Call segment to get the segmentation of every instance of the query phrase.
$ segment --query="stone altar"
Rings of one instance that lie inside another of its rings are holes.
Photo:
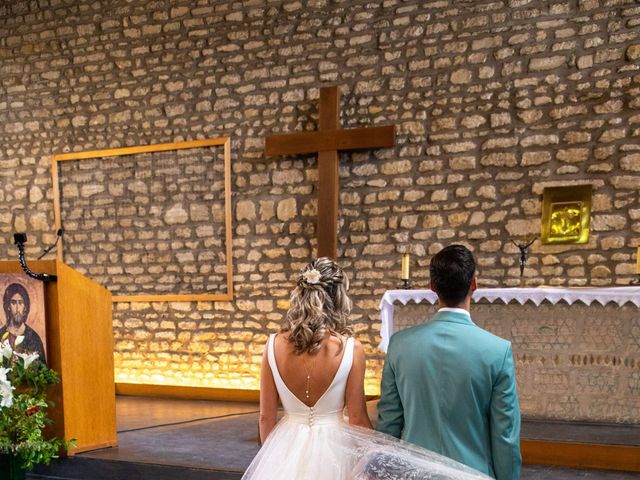
[[[478,289],[474,295],[471,314],[475,323],[493,333],[511,341],[515,358],[522,415],[529,418],[612,423],[640,424],[640,288],[567,289],[551,288],[533,288],[529,289]],[[389,337],[394,331],[416,325],[431,317],[437,311],[435,294],[429,290],[395,290],[386,292],[381,303],[381,349],[385,349]]]

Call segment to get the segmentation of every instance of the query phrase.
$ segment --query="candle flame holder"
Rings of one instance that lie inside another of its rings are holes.
[[[402,279],[402,285],[400,285],[399,289],[411,289],[413,288],[412,283],[410,279]]]

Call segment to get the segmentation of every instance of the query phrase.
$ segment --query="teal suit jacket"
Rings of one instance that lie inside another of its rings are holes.
[[[378,430],[447,456],[500,480],[515,480],[519,478],[521,465],[520,442],[520,414],[511,344],[475,325],[466,313],[440,311],[428,323],[397,332],[391,339],[382,375],[381,396],[378,406]]]

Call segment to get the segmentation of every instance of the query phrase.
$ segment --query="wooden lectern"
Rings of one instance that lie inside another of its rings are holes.
[[[112,311],[112,299],[109,291],[58,260],[28,261],[28,267],[35,272],[56,275],[58,281],[45,283],[47,365],[60,375],[61,382],[53,388],[49,397],[56,405],[48,412],[54,423],[47,431],[50,435],[69,440],[75,437],[77,446],[70,449],[69,454],[117,445],[113,348]],[[0,273],[23,273],[17,261],[1,261]]]

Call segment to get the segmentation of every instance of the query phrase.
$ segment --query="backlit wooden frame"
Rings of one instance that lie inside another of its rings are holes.
[[[224,177],[225,205],[224,209],[225,225],[226,271],[227,277],[226,281],[227,293],[181,294],[113,295],[113,302],[138,302],[171,301],[181,302],[196,301],[233,301],[233,273],[231,223],[232,219],[231,196],[230,137],[219,137],[210,139],[111,149],[88,151],[53,155],[51,159],[55,224],[57,229],[61,228],[62,224],[61,214],[58,163],[64,161],[94,159],[157,152],[216,146],[222,146],[224,150]],[[63,261],[63,248],[61,238],[57,248],[57,258]]]

